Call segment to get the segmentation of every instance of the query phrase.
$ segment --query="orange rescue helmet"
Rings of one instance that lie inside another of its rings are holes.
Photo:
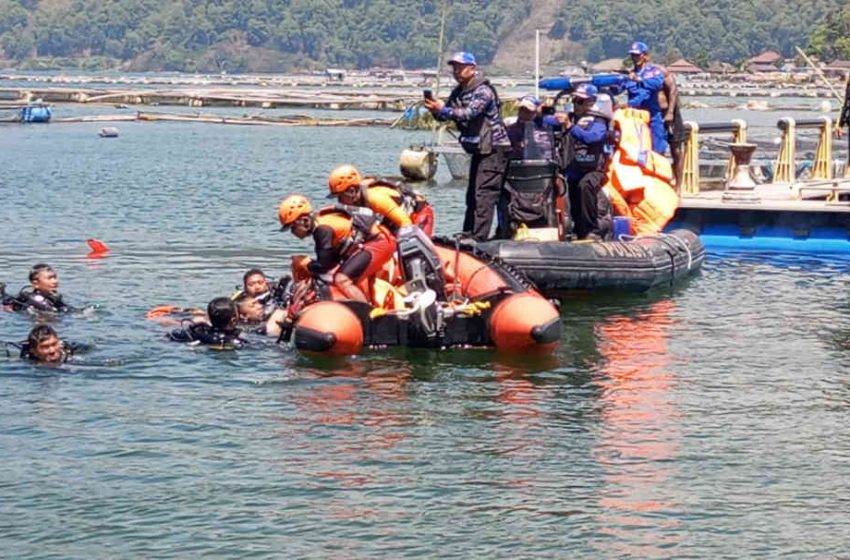
[[[349,187],[361,185],[362,177],[357,168],[349,164],[344,164],[335,168],[330,174],[328,180],[329,191],[330,191],[329,197],[332,197],[347,190]]]
[[[313,208],[309,200],[302,195],[290,195],[282,200],[279,206],[278,213],[279,220],[282,226],[281,230],[286,230],[299,218],[312,212]]]

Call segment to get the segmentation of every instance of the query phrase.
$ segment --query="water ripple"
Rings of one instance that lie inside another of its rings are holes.
[[[311,251],[310,245],[275,231],[275,205],[287,191],[323,195],[327,170],[341,161],[354,161],[370,172],[393,174],[400,146],[427,136],[376,129],[216,129],[194,124],[127,124],[117,142],[102,142],[89,126],[4,127],[0,145],[6,199],[28,203],[0,206],[4,246],[0,259],[0,279],[17,288],[32,262],[46,260],[56,266],[69,301],[100,304],[92,315],[61,317],[53,323],[66,338],[94,344],[78,363],[46,369],[0,356],[0,516],[3,526],[0,542],[18,558],[117,557],[424,557],[843,557],[849,500],[842,484],[850,472],[845,422],[850,404],[850,308],[846,301],[847,260],[727,253],[711,254],[702,275],[680,288],[647,294],[578,296],[563,303],[563,345],[549,361],[517,361],[485,351],[438,352],[406,350],[367,353],[343,364],[318,364],[270,344],[237,354],[196,350],[166,341],[164,327],[143,319],[144,311],[159,303],[199,306],[232,290],[247,267],[260,266],[273,275],[284,273],[291,255]],[[440,212],[438,231],[453,232],[463,211],[463,184],[424,186]],[[30,318],[0,312],[0,340],[20,341],[34,322]],[[99,236],[114,248],[106,260],[86,260],[85,238]]]

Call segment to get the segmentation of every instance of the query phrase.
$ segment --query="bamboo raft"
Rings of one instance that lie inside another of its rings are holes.
[[[0,89],[0,99],[23,104],[39,98],[46,103],[71,103],[127,105],[171,105],[197,107],[253,107],[270,109],[278,108],[354,109],[402,111],[412,102],[421,98],[421,92],[414,93],[363,91],[342,91],[330,92],[319,89],[310,90],[300,89],[190,88],[158,89],[130,89],[110,90],[87,88],[46,87],[37,88],[6,87]]]
[[[391,126],[396,119],[366,118],[354,118],[342,119],[320,118],[304,115],[268,116],[245,116],[239,117],[233,116],[206,114],[188,114],[153,112],[144,112],[140,111],[130,115],[94,115],[51,119],[53,123],[93,123],[116,122],[196,122],[216,124],[272,126],[324,126],[328,127],[341,126],[349,127],[366,126]]]

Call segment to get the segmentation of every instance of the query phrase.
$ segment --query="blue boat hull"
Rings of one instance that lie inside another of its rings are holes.
[[[726,249],[789,252],[850,253],[850,213],[836,207],[836,212],[814,211],[775,211],[754,209],[749,210],[714,208],[680,208],[668,229],[673,230],[683,228],[698,234],[706,249]]]

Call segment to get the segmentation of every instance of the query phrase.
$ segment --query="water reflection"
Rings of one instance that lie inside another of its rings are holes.
[[[669,548],[678,543],[676,512],[678,507],[666,489],[675,469],[674,460],[681,440],[681,432],[677,422],[678,412],[670,394],[675,379],[671,369],[670,357],[667,345],[672,327],[671,315],[675,308],[672,300],[661,300],[635,315],[613,315],[594,327],[601,356],[596,383],[600,386],[602,403],[600,436],[593,455],[602,467],[604,485],[600,493],[599,502],[603,512],[600,516],[601,531],[615,538],[599,542],[608,552],[643,557],[663,557],[669,555]]]
[[[297,411],[295,425],[291,417],[281,418],[287,424],[287,433],[281,433],[282,440],[303,450],[304,454],[288,454],[287,469],[307,478],[306,484],[309,489],[340,490],[387,484],[387,471],[381,467],[384,462],[402,462],[406,459],[394,450],[405,437],[411,421],[407,400],[410,369],[405,363],[351,360],[343,363],[312,365],[301,370],[299,375],[304,381],[300,389],[289,398]],[[325,515],[336,519],[365,514],[356,504],[350,503],[343,493],[328,501]]]

